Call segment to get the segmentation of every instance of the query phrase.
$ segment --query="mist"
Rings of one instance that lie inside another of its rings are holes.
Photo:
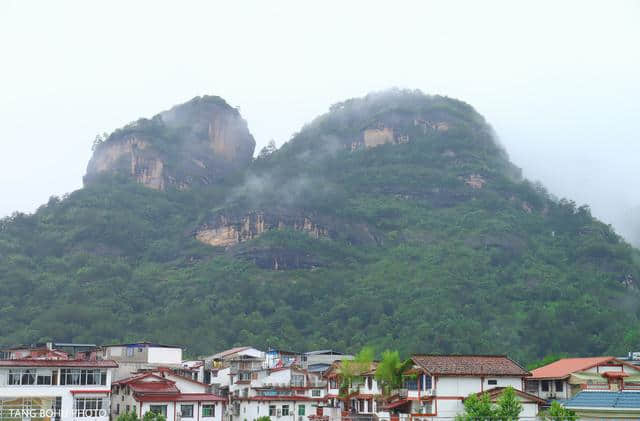
[[[525,178],[541,181],[555,196],[568,198],[591,207],[593,213],[630,239],[640,237],[640,189],[638,122],[640,90],[640,1],[595,2],[411,1],[392,3],[369,1],[307,3],[299,2],[157,2],[7,1],[0,4],[0,37],[4,60],[0,72],[0,198],[0,217],[16,211],[32,212],[52,195],[62,195],[81,187],[95,134],[111,131],[141,117],[149,117],[200,94],[218,95],[239,108],[257,142],[256,153],[273,138],[279,147],[297,131],[336,102],[395,86],[458,98],[475,107],[495,129],[513,162],[522,168]]]

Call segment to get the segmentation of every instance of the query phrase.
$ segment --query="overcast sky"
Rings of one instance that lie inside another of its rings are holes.
[[[58,1],[0,0],[0,216],[16,211],[32,211],[54,194],[59,195],[78,189],[91,153],[90,144],[97,133],[108,132],[142,116],[147,117],[200,94],[219,95],[241,110],[260,148],[273,138],[280,146],[307,121],[327,110],[332,103],[389,87],[413,88],[457,98],[472,104],[494,127],[515,162],[529,179],[540,180],[555,194],[591,205],[594,214],[622,228],[622,216],[640,203],[640,1],[467,1],[376,2],[372,1],[224,1]]]

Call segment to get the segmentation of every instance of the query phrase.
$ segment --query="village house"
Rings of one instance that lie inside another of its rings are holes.
[[[2,419],[28,419],[32,421],[84,419],[95,421],[109,421],[110,394],[113,373],[119,364],[111,360],[89,360],[73,358],[59,350],[43,348],[12,350],[10,355],[4,354],[8,359],[0,360],[0,404]]]
[[[297,366],[287,367],[266,367],[252,372],[249,380],[233,380],[231,388],[231,394],[233,406],[231,415],[233,419],[244,420],[254,420],[262,416],[270,416],[273,420],[308,421],[318,414],[318,409],[326,400],[326,381],[317,373],[312,373]],[[236,376],[232,372],[232,377]]]
[[[607,356],[603,357],[571,358],[564,358],[532,371],[532,375],[525,380],[525,391],[548,401],[570,399],[582,391],[612,391],[631,390],[640,391],[640,367],[613,357]]]
[[[488,393],[494,403],[506,387],[512,387],[523,406],[522,419],[535,419],[541,406],[546,403],[541,399],[523,391],[525,379],[531,374],[508,357],[500,355],[415,355],[411,357],[412,366],[403,373],[404,381],[403,389],[392,392],[392,396],[388,398],[385,408],[389,411],[391,419],[420,420],[453,418],[464,411],[464,400],[472,394]]]
[[[211,386],[178,374],[167,368],[163,368],[155,370],[147,371],[114,382],[111,388],[111,411],[114,417],[127,412],[135,413],[141,418],[148,412],[154,412],[162,414],[169,421],[185,420],[202,421],[222,421],[225,411],[227,399],[211,392]]]
[[[118,364],[118,368],[114,374],[114,380],[118,380],[129,377],[142,370],[151,370],[160,367],[179,369],[183,368],[183,362],[182,357],[183,351],[182,347],[171,345],[166,345],[147,342],[139,342],[135,343],[118,344],[101,346],[86,353],[88,359],[104,359],[116,361]]]
[[[320,350],[305,352],[304,355],[304,359],[306,362],[306,368],[311,372],[323,373],[330,369],[332,365],[335,361],[353,360],[353,356],[329,349],[324,350]]]
[[[361,419],[372,418],[376,415],[383,418],[387,413],[380,413],[379,408],[379,399],[381,396],[381,390],[375,377],[375,372],[377,367],[377,363],[373,362],[361,368],[357,363],[354,367],[355,371],[355,378],[351,381],[349,385],[345,385],[342,373],[343,361],[335,361],[325,375],[327,381],[327,407],[324,414],[329,416],[330,419],[335,419],[340,417],[363,418]]]

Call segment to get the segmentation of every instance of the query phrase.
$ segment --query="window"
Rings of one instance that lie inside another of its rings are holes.
[[[10,385],[31,385],[36,384],[36,371],[33,369],[27,369],[23,368],[21,369],[9,370],[8,383]]]
[[[134,353],[134,349],[132,348],[127,348],[127,349],[126,353],[127,357],[132,357]]]
[[[298,408],[298,415],[300,416],[304,416],[306,411],[306,409],[305,405],[299,405]]]
[[[321,389],[312,389],[312,397],[321,397]]]
[[[185,418],[192,418],[193,416],[193,405],[181,405],[180,410],[181,416]]]
[[[36,384],[41,385],[52,385],[53,371],[51,370],[38,370],[36,378]]]
[[[202,416],[205,417],[215,417],[215,405],[211,404],[207,404],[202,406]]]
[[[489,379],[487,383],[489,384],[487,385],[497,385],[497,379]]]
[[[294,387],[304,387],[304,375],[292,375],[291,378],[291,385]]]
[[[274,405],[269,405],[269,416],[276,416],[276,406]]]
[[[289,405],[283,405],[282,408],[282,416],[288,416],[289,414]]]
[[[60,382],[61,385],[106,385],[106,371],[102,370],[88,369],[61,369]]]
[[[404,388],[410,390],[417,390],[417,379],[413,378],[404,378],[403,387]]]
[[[126,405],[126,412],[129,413],[130,411],[130,405]]]
[[[132,413],[134,413],[135,415],[136,411],[136,405],[133,405],[132,408]]]
[[[103,398],[76,398],[74,402],[74,417],[89,417],[94,418],[100,416],[106,415],[106,411],[103,408]],[[105,408],[108,405],[104,405]]]
[[[558,392],[563,392],[563,381],[561,380],[556,380],[555,383],[555,391]]]
[[[251,379],[251,373],[249,372],[239,372],[238,375],[238,381],[250,381]]]
[[[366,379],[366,384],[368,389],[371,390],[373,389],[372,385],[372,378],[371,376],[367,376]]]
[[[422,390],[428,390],[432,388],[432,377],[426,374],[423,374],[422,377],[421,382]]]
[[[363,413],[364,411],[365,413],[365,400],[363,399],[359,399],[359,412]]]
[[[167,405],[150,405],[149,409],[151,413],[152,412],[156,414],[160,414],[164,416],[166,419],[167,413]]]
[[[539,382],[535,380],[526,380],[525,383],[525,392],[536,394],[538,391]]]
[[[115,413],[118,414],[120,413],[120,405],[119,403],[117,404],[116,405]]]
[[[549,390],[549,383],[551,383],[547,380],[542,380],[541,383],[541,391],[546,392],[550,391]]]
[[[332,379],[334,378],[330,379],[329,384],[331,389],[336,389],[337,387],[337,383],[336,379]]]

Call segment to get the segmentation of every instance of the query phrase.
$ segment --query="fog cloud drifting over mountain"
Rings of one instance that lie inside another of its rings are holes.
[[[0,3],[0,33],[3,55],[0,82],[0,125],[3,131],[0,143],[0,216],[16,210],[32,211],[52,194],[61,194],[80,188],[94,136],[202,94],[220,95],[232,104],[240,106],[260,149],[272,138],[282,145],[292,133],[336,102],[395,85],[458,98],[472,104],[492,124],[514,162],[523,168],[525,177],[541,180],[553,194],[591,205],[594,214],[622,229],[624,217],[640,206],[640,173],[637,162],[640,152],[637,126],[640,119],[640,49],[639,2],[542,1],[522,2],[496,1],[318,2],[157,2],[12,1]]]

